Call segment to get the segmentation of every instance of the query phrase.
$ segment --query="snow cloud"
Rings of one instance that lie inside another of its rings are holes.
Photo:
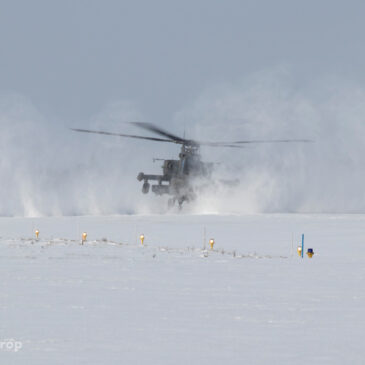
[[[71,131],[69,127],[82,127],[81,123],[46,120],[30,101],[20,95],[1,95],[0,100],[0,123],[2,132],[0,136],[0,174],[2,185],[0,192],[0,215],[9,216],[75,215],[84,214],[111,214],[136,212],[136,205],[141,212],[149,201],[142,199],[136,176],[135,166],[144,166],[145,162],[141,154],[135,153],[136,147],[129,141],[103,137],[76,133]],[[110,104],[85,125],[90,128],[119,131],[126,127],[123,121],[137,118],[138,113],[130,102],[118,102]]]
[[[196,204],[186,208],[188,212],[252,213],[267,212],[365,212],[364,182],[365,146],[363,140],[365,133],[365,90],[359,86],[331,77],[299,86],[287,71],[282,69],[274,72],[261,72],[234,84],[222,85],[207,89],[193,102],[176,114],[172,125],[161,126],[182,135],[185,127],[187,137],[206,140],[311,139],[315,143],[259,144],[249,144],[243,149],[226,149],[202,148],[204,161],[217,162],[216,179],[240,179],[240,185],[232,190],[219,183],[216,191],[203,194]],[[152,164],[152,157],[173,158],[179,153],[177,147],[110,137],[78,134],[70,131],[68,127],[81,127],[119,132],[136,133],[125,121],[144,120],[136,105],[128,101],[111,102],[98,114],[81,124],[74,121],[48,120],[25,96],[0,94],[0,174],[2,185],[0,192],[0,214],[24,216],[161,212],[165,210],[166,199],[142,194],[135,176],[141,171],[160,174],[160,163]]]
[[[214,211],[251,212],[365,212],[364,170],[365,160],[365,90],[359,86],[331,77],[314,82],[301,87],[296,84],[288,71],[282,68],[273,72],[261,72],[235,85],[224,85],[208,90],[188,108],[177,115],[177,122],[192,123],[188,128],[194,129],[194,137],[215,140],[300,139],[312,139],[314,143],[259,144],[255,145],[247,144],[247,148],[240,150],[216,150],[206,148],[202,151],[204,158],[221,162],[219,174],[223,177],[240,178],[241,185],[233,191],[222,188],[226,193],[205,195],[200,207]]]

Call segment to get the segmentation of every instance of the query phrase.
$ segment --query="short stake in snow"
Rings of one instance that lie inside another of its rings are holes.
[[[84,244],[84,243],[87,239],[87,234],[88,233],[84,232],[82,234],[82,244]]]
[[[308,258],[312,258],[314,254],[314,252],[312,248],[308,248],[307,253]]]
[[[40,234],[39,230],[36,230],[35,233],[36,238],[38,241],[39,236],[39,232]]]
[[[298,254],[301,258],[302,254],[302,248],[303,247],[299,246],[298,245],[297,249]]]
[[[215,243],[214,239],[210,239],[209,242],[211,251],[212,249],[213,251],[214,243]]]
[[[141,244],[143,245],[144,244],[144,240],[145,238],[144,234],[141,234],[140,236]]]

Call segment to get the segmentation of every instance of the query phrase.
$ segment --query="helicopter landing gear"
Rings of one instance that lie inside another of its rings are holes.
[[[178,199],[179,209],[180,211],[182,209],[182,205],[185,200],[188,200],[184,197],[186,196],[184,196]]]
[[[171,198],[169,199],[168,200],[168,208],[170,209],[174,207],[176,199],[175,198]]]
[[[145,195],[146,194],[148,193],[150,188],[150,184],[146,181],[146,183],[145,181],[142,187],[142,191]]]
[[[182,206],[183,202],[187,200],[185,197],[175,198],[177,197],[168,199],[168,208],[171,209],[175,206],[176,200],[178,203],[179,210],[183,209],[182,208]]]

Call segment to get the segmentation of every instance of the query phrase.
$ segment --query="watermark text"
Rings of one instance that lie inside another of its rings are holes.
[[[3,339],[5,340],[0,340],[0,351],[17,352],[23,347],[23,345],[21,341],[18,341],[14,339]]]

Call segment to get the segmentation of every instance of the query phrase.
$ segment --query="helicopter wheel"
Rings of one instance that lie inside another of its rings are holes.
[[[183,197],[179,199],[178,202],[179,206],[179,210],[183,209],[182,208],[182,205],[183,203],[186,199]]]
[[[175,203],[175,198],[172,198],[168,199],[168,208],[170,208],[170,209],[174,207]]]

